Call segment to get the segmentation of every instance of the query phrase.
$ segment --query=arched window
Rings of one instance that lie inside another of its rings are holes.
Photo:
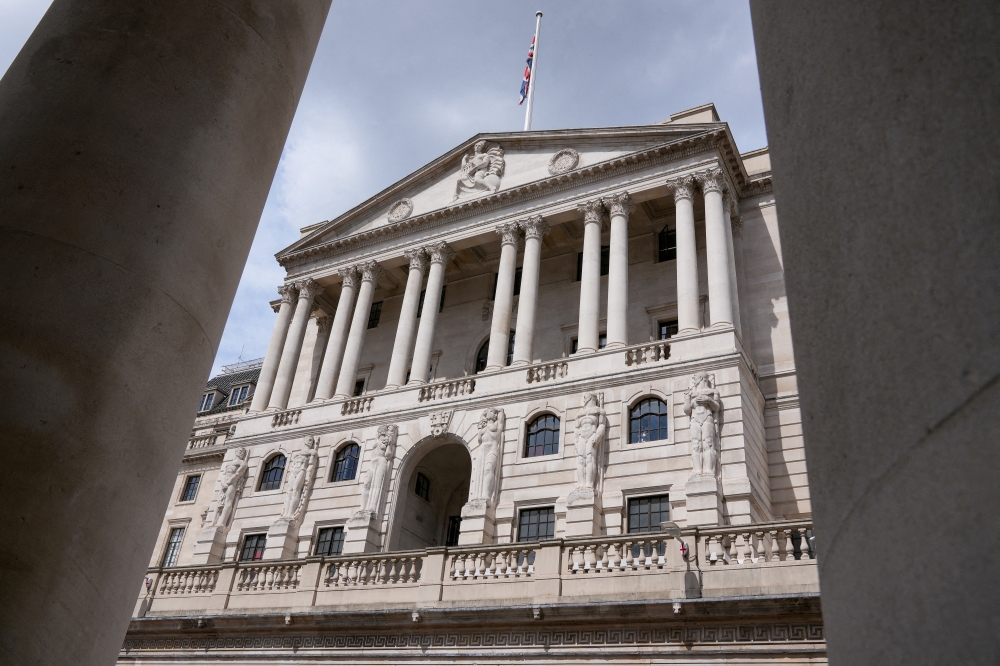
[[[278,454],[269,459],[265,464],[262,470],[259,491],[274,490],[280,488],[286,461],[284,455]]]
[[[486,369],[488,361],[489,339],[487,339],[480,348],[477,354],[475,373],[479,373]],[[513,330],[509,333],[506,366],[510,366],[513,360],[513,355],[515,339],[515,332]]]
[[[331,481],[335,482],[353,480],[356,474],[360,452],[360,448],[358,444],[350,443],[339,450],[336,456],[331,476]]]
[[[540,416],[530,423],[527,430],[527,437],[524,457],[533,457],[557,453],[559,449],[559,439],[560,421],[558,417],[550,414]]]
[[[637,443],[668,439],[668,412],[667,405],[657,398],[652,397],[643,400],[632,408],[630,414],[630,443]]]

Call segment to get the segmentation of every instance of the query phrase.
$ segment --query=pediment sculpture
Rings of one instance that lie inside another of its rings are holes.
[[[453,200],[457,200],[463,193],[476,192],[486,192],[491,193],[499,190],[505,167],[504,150],[496,143],[480,140],[474,145],[473,150],[463,156],[460,175],[456,184],[455,196]]]

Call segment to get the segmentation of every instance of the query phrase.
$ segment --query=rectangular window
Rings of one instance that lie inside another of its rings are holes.
[[[180,501],[185,502],[193,501],[195,499],[200,482],[200,475],[192,475],[187,477],[181,497]]]
[[[317,545],[315,555],[320,556],[339,556],[342,552],[344,540],[344,528],[339,526],[320,529],[318,534]]]
[[[610,246],[601,246],[600,275],[604,276],[609,274],[610,252]],[[582,252],[578,254],[576,281],[581,281],[582,277],[583,258],[583,254]]]
[[[199,405],[199,412],[204,411],[210,410],[214,401],[215,393],[206,393],[202,398]]]
[[[185,529],[181,527],[172,528],[169,535],[167,545],[162,562],[162,567],[171,567],[175,566],[177,560]]]
[[[658,233],[658,262],[664,262],[676,259],[676,230],[665,227]]]
[[[671,338],[678,333],[678,320],[670,320],[668,321],[662,321],[658,323],[658,339],[663,340]]]
[[[383,302],[381,301],[372,304],[370,311],[367,327],[369,330],[378,326],[381,314]]]
[[[575,354],[578,350],[578,339],[576,338],[572,338],[571,341],[571,353]]]
[[[518,267],[515,271],[514,282],[513,295],[517,297],[520,293],[522,278],[522,267]],[[495,300],[499,277],[498,273],[494,275],[493,287],[491,300]]]
[[[457,546],[459,542],[460,528],[462,519],[461,516],[450,516],[449,520],[445,546],[448,547]]]
[[[599,334],[598,348],[601,349],[605,348],[607,345],[607,334],[603,332]]]
[[[416,495],[429,502],[430,480],[423,474],[418,472],[416,476],[415,491]]]
[[[628,533],[660,532],[660,523],[669,520],[669,504],[667,495],[630,499],[628,503]]]
[[[262,560],[266,544],[266,534],[254,534],[252,535],[247,535],[244,539],[243,547],[240,552],[239,561],[257,561]]]
[[[361,379],[356,381],[354,388],[353,396],[356,397],[363,395],[365,386],[365,380]]]
[[[242,403],[246,399],[249,388],[249,385],[245,386],[233,388],[229,404],[231,407]]]
[[[521,510],[518,523],[518,542],[536,541],[554,538],[555,516],[553,507],[542,508]]]

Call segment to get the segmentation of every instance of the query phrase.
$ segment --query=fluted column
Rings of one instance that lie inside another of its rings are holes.
[[[297,291],[293,285],[283,285],[277,288],[282,299],[264,360],[251,404],[250,411],[262,411],[266,409],[271,395],[277,373],[281,355],[285,342],[297,298]]]
[[[584,242],[581,276],[579,319],[578,324],[578,353],[597,351],[599,343],[601,239],[601,221],[604,208],[600,200],[595,200],[578,207],[578,211],[584,214]]]
[[[309,317],[312,307],[313,297],[321,288],[317,283],[311,280],[294,283],[298,293],[298,299],[281,355],[272,392],[268,404],[268,408],[286,409],[289,398]]]
[[[409,259],[409,270],[388,373],[386,388],[404,385],[409,361],[414,343],[420,296],[427,260],[426,250],[420,249],[407,251],[403,254]]]
[[[739,215],[733,216],[732,211],[735,207],[738,212],[738,206],[728,191],[724,198],[724,220],[725,224],[730,282],[732,310],[732,320],[734,327],[742,338],[742,333],[737,272],[735,258],[735,241],[734,236],[737,232],[736,221]]]
[[[628,297],[628,223],[630,214],[635,208],[627,192],[604,198],[603,202],[610,215],[610,233],[607,326],[607,347],[623,347],[628,344],[627,325]]]
[[[689,177],[672,181],[669,185],[673,190],[676,212],[676,250],[678,325],[679,333],[700,331],[698,272],[692,186],[693,180]]]
[[[723,206],[722,190],[723,178],[721,170],[714,169],[700,177],[705,203],[706,255],[708,279],[711,327],[733,324],[733,306],[729,267],[729,254],[727,240],[731,233]]]
[[[502,368],[506,365],[506,359],[509,346],[510,324],[513,302],[513,296],[518,245],[521,232],[520,226],[515,222],[500,224],[495,230],[501,237],[501,255],[499,264],[493,315],[487,360],[487,370],[494,370]]]
[[[324,400],[329,399],[333,396],[337,378],[343,358],[347,339],[348,327],[351,321],[352,309],[357,291],[357,284],[360,276],[355,267],[342,269],[339,273],[342,278],[342,286],[324,356],[315,394],[314,400]]]
[[[436,323],[443,284],[446,263],[454,254],[449,245],[442,242],[427,248],[430,256],[430,264],[423,308],[421,314],[414,350],[409,384],[426,384],[426,378],[430,369],[430,362],[433,346]]]
[[[542,238],[549,230],[549,226],[541,216],[534,216],[520,223],[525,236],[525,244],[522,267],[522,273],[513,358],[513,365],[531,363],[533,359],[533,347],[540,273],[540,255]]]
[[[378,279],[384,271],[379,263],[369,260],[358,267],[361,274],[361,283],[358,290],[357,303],[355,307],[336,387],[335,397],[349,397],[353,394],[368,324],[372,302]]]

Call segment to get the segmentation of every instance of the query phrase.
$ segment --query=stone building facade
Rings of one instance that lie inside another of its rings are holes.
[[[444,663],[526,663],[658,660],[686,663],[826,663],[811,518],[774,196],[766,148],[742,154],[711,104],[644,127],[480,134],[336,219],[305,227],[300,239],[276,256],[288,274],[273,305],[278,317],[263,361],[231,369],[208,384],[121,657],[121,663]]]

